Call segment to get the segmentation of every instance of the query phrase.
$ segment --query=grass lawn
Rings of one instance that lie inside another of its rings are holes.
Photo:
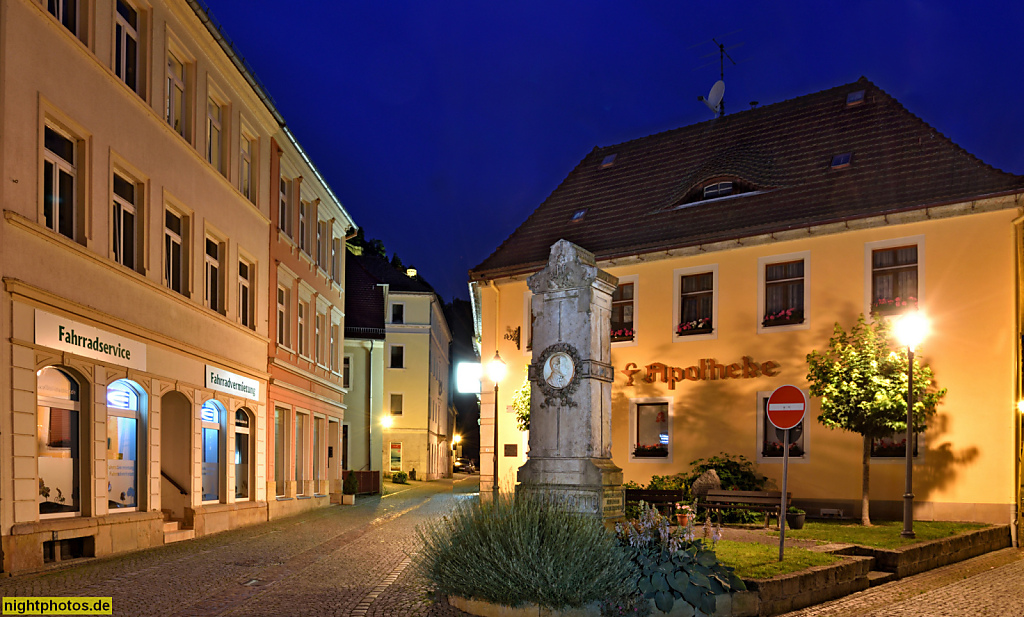
[[[828,565],[842,559],[831,554],[815,553],[805,549],[786,547],[783,562],[778,562],[779,550],[777,545],[722,540],[718,542],[715,552],[721,562],[735,568],[736,574],[742,578],[769,578],[776,575],[803,570],[815,566]]]
[[[915,521],[913,526],[916,534],[916,539],[905,539],[900,536],[903,526],[902,522],[896,521],[875,522],[871,528],[847,521],[824,521],[820,522],[807,522],[801,530],[786,529],[786,537],[796,539],[810,539],[825,543],[847,543],[887,549],[897,548],[924,541],[939,539],[986,527],[984,524],[932,521]]]

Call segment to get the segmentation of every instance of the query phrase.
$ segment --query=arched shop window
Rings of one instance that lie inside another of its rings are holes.
[[[221,499],[220,483],[223,476],[222,469],[221,443],[222,427],[226,412],[222,404],[212,399],[203,403],[201,410],[202,438],[202,502],[217,501]]]
[[[37,427],[39,494],[39,512],[41,516],[77,515],[81,513],[81,491],[80,384],[65,372],[57,368],[47,367],[37,372]]]
[[[140,414],[145,410],[146,398],[144,391],[134,382],[122,379],[107,386],[107,450],[108,506],[110,510],[133,509],[138,507],[139,475],[138,463]]]
[[[240,408],[235,415],[235,452],[234,456],[235,472],[235,500],[250,500],[250,459],[252,451],[251,442],[251,435],[255,433],[251,429],[252,415],[244,408]]]

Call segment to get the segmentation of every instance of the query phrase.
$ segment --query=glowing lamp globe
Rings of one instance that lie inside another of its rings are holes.
[[[929,329],[929,324],[927,318],[916,312],[911,312],[904,315],[895,322],[894,329],[895,334],[900,343],[912,350],[924,340],[928,333]]]
[[[506,363],[501,359],[499,353],[496,351],[494,358],[488,363],[487,370],[488,376],[491,381],[496,384],[502,381],[506,375],[507,367]]]

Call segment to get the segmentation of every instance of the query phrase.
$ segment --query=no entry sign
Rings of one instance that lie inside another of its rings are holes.
[[[766,412],[771,423],[776,427],[784,430],[793,428],[801,422],[806,412],[807,402],[803,392],[795,386],[789,385],[784,385],[773,391],[768,400]]]

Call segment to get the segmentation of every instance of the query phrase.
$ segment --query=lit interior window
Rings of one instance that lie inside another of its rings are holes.
[[[704,187],[704,198],[709,199],[726,196],[733,192],[733,182],[729,181],[725,181],[712,184]]]
[[[617,154],[615,152],[604,157],[601,163],[600,168],[605,168],[609,167],[613,165],[616,159]]]
[[[848,167],[851,161],[852,153],[847,152],[849,153],[845,153],[834,155],[831,162],[831,166],[833,169],[837,168]]]
[[[583,219],[587,211],[586,209],[582,209],[575,211],[569,222],[575,222],[579,221]]]
[[[107,406],[115,409],[134,410],[138,410],[138,396],[127,385],[120,382],[116,382],[107,387]]]
[[[846,100],[846,106],[852,106],[857,105],[864,102],[865,94],[865,90],[858,90],[848,94]]]

